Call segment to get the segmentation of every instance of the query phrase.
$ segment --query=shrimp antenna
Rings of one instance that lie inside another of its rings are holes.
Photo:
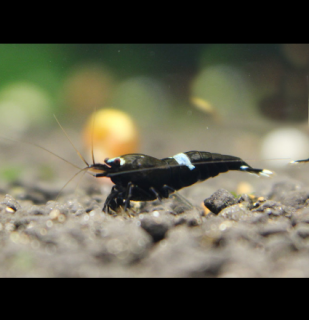
[[[59,126],[62,130],[66,136],[70,143],[77,153],[81,159],[87,166],[88,168],[89,166],[89,164],[88,163],[78,150],[75,146],[66,132],[60,123],[55,114],[54,113],[54,117],[57,122]]]
[[[308,91],[308,127],[309,125],[309,82],[308,75],[306,76],[307,80],[307,84],[308,88],[307,87]]]
[[[81,170],[81,168],[67,160],[51,151],[35,143],[24,140],[16,140],[2,136],[0,137],[2,138],[13,142],[20,143],[25,143],[39,148],[42,149],[47,152],[60,159],[74,167],[80,170]]]
[[[56,200],[57,200],[59,196],[68,184],[77,176],[82,172],[88,170],[87,166],[86,168],[81,169],[76,173],[75,173],[73,177],[68,180],[58,193],[57,198],[56,196]],[[84,176],[83,174],[82,177]]]
[[[94,132],[95,126],[96,110],[96,106],[93,114],[92,128],[91,139],[92,143],[91,147],[92,163],[95,164],[94,151]]]

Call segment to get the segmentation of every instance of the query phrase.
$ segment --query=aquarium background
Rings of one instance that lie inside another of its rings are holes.
[[[91,162],[91,144],[85,140],[86,131],[94,136],[89,121],[92,114],[101,110],[111,110],[122,111],[131,122],[133,130],[116,117],[107,113],[102,121],[103,132],[97,133],[104,140],[95,140],[94,147],[98,155],[98,162],[110,156],[111,148],[106,146],[110,143],[118,153],[140,152],[160,158],[167,157],[183,151],[198,150],[229,154],[241,157],[256,167],[265,167],[306,179],[306,173],[302,170],[288,166],[289,160],[309,158],[308,129],[308,97],[309,45],[305,44],[0,44],[0,105],[1,165],[0,176],[2,182],[20,179],[54,179],[67,180],[71,173],[71,167],[48,152],[23,142],[27,141],[40,145],[81,167],[84,166],[54,118],[58,118],[72,141],[87,159]],[[92,127],[102,125],[98,115],[92,123]],[[114,127],[108,135],[106,125]],[[120,143],[116,137],[123,137]]]

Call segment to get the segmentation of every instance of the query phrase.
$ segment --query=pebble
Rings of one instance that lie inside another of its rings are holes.
[[[7,194],[3,200],[1,201],[1,205],[2,204],[6,205],[9,212],[15,212],[21,208],[21,206],[18,201],[14,199],[11,195]]]
[[[269,200],[267,200],[259,204],[259,206],[253,209],[252,208],[252,212],[258,212],[265,213],[269,215],[278,216],[283,215],[287,216],[291,216],[294,211],[295,211],[293,207],[288,207],[284,205],[283,206],[280,202]]]
[[[166,234],[169,229],[169,225],[161,219],[157,219],[154,217],[144,217],[141,221],[141,226],[146,232],[150,234],[153,240],[153,242],[157,242],[163,239],[164,239]]]
[[[250,212],[241,202],[240,204],[236,204],[229,206],[225,208],[219,212],[219,216],[221,216],[226,219],[235,220],[237,221],[245,219],[248,217],[251,218],[252,214]]]
[[[204,204],[209,210],[215,214],[219,214],[220,211],[227,207],[232,205],[236,203],[237,200],[235,198],[231,193],[224,189],[219,189],[208,198],[204,200]]]

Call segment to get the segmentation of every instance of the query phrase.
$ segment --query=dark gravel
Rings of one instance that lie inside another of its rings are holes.
[[[215,192],[212,196],[204,200],[204,204],[209,210],[215,214],[217,214],[222,210],[225,208],[230,206],[236,203],[236,200],[234,196],[229,192],[223,189],[219,189],[219,190]]]
[[[67,195],[56,201],[45,201],[50,191],[46,190],[36,191],[19,186],[19,191],[12,187],[15,197],[8,194],[1,196],[0,207],[0,260],[0,277],[309,277],[309,192],[302,184],[290,179],[269,181],[270,187],[268,193],[261,196],[257,194],[233,196],[230,192],[221,188],[205,199],[206,208],[191,205],[181,197],[174,196],[162,202],[136,203],[129,213],[121,211],[113,215],[101,211],[103,200],[107,194],[101,195],[95,188],[77,196]]]

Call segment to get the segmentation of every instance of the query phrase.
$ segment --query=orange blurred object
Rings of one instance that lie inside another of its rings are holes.
[[[94,113],[87,121],[83,133],[83,139],[86,147],[90,153],[93,145],[94,157],[97,162],[101,162],[107,157],[111,158],[130,153],[134,153],[138,151],[139,145],[139,140],[137,128],[130,116],[124,112],[114,109],[109,108],[107,109],[102,109]]]

